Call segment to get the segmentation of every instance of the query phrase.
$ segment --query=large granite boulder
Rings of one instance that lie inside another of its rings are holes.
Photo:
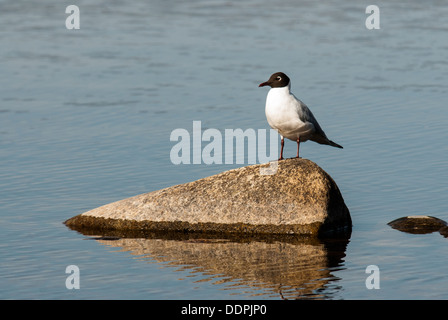
[[[335,182],[327,173],[313,162],[305,159],[289,159],[273,163],[252,165],[231,170],[195,181],[139,195],[102,206],[67,220],[65,224],[73,229],[117,230],[128,231],[136,230],[159,231],[206,232],[255,234],[289,234],[324,235],[351,231],[352,222],[349,211]],[[262,170],[276,168],[269,175]]]

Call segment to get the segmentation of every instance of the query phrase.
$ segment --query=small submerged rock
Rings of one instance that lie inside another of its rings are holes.
[[[400,231],[415,234],[423,234],[430,233],[438,231],[447,226],[447,222],[438,218],[430,216],[419,215],[417,216],[409,216],[400,218],[392,221],[388,223],[389,226]]]
[[[304,159],[288,159],[274,163],[277,167],[270,174],[262,173],[264,169],[269,168],[272,164],[257,164],[231,170],[195,181],[140,195],[105,205],[74,217],[64,223],[71,228],[80,231],[84,229],[134,231],[132,230],[231,233],[246,233],[318,235],[351,231],[351,219],[349,211],[335,182],[327,173],[312,161]]]
[[[443,226],[445,227],[442,227],[439,231],[440,234],[446,238],[448,238],[448,226]]]

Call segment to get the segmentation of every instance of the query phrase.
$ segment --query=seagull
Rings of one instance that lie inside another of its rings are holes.
[[[284,137],[297,142],[297,158],[299,158],[299,149],[300,143],[309,140],[322,144],[328,145],[339,148],[343,148],[342,146],[328,139],[326,135],[310,110],[305,104],[294,96],[290,91],[291,83],[289,77],[280,71],[271,75],[268,81],[261,83],[259,87],[267,86],[271,87],[267,95],[265,111],[269,125],[279,133],[281,138],[281,149],[279,161],[283,159]]]

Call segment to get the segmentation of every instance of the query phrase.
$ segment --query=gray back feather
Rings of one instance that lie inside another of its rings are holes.
[[[322,129],[311,111],[304,103],[299,100],[302,106],[303,107],[298,110],[299,119],[304,122],[309,122],[313,124],[316,130],[315,134],[323,137],[326,139],[328,138]]]

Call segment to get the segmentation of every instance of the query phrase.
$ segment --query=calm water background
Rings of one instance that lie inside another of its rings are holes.
[[[365,8],[372,3],[325,1],[148,1],[77,1],[81,14],[81,30],[65,29],[65,4],[52,1],[0,1],[0,299],[281,299],[280,295],[235,282],[239,275],[212,274],[206,267],[187,268],[181,263],[144,258],[109,241],[96,241],[67,228],[61,223],[73,216],[112,201],[205,177],[240,165],[173,165],[170,160],[170,132],[177,128],[191,129],[193,120],[201,120],[203,128],[232,129],[241,128],[268,129],[263,109],[268,89],[257,86],[275,71],[286,71],[292,80],[292,91],[310,107],[330,138],[345,147],[341,150],[308,142],[301,147],[302,156],[316,162],[335,179],[351,212],[354,225],[352,235],[340,263],[327,269],[328,282],[306,296],[334,299],[448,299],[448,240],[439,234],[414,235],[400,232],[387,226],[388,221],[407,215],[432,215],[448,221],[448,108],[448,5],[442,1],[411,1],[405,4],[376,2],[381,11],[381,30],[367,30]],[[81,269],[81,290],[67,290],[65,268],[73,263]],[[365,268],[372,264],[381,268],[380,290],[367,290]],[[286,156],[294,156],[295,144],[286,141]],[[306,272],[297,266],[296,273]]]

